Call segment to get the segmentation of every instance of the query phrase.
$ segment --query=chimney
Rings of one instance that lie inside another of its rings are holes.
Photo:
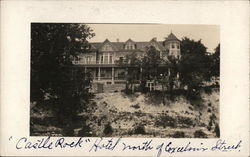
[[[116,41],[119,42],[119,38],[117,38]]]

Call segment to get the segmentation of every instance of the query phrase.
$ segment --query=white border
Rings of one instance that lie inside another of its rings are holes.
[[[67,149],[49,151],[39,150],[16,150],[14,143],[9,141],[9,136],[15,139],[25,136],[29,137],[29,90],[30,68],[30,22],[62,22],[107,23],[153,23],[176,24],[210,24],[220,25],[221,39],[221,69],[220,116],[221,138],[233,143],[238,140],[243,139],[241,151],[197,153],[173,154],[171,156],[247,156],[249,153],[249,110],[248,102],[249,90],[249,81],[248,70],[249,64],[248,60],[249,54],[249,3],[246,1],[149,1],[45,1],[2,1],[1,4],[1,106],[1,155],[47,155],[70,156],[96,155],[101,156],[106,155],[133,156],[155,156],[155,152],[143,152],[101,151],[94,153],[89,153],[84,149],[74,149],[72,152]],[[181,144],[191,140],[195,144],[202,142],[208,145],[215,143],[217,139],[171,139],[175,144]],[[135,143],[139,143],[144,140],[140,138],[127,138],[123,140]],[[154,139],[160,141],[168,141],[169,139]],[[37,138],[33,137],[30,139],[34,140]],[[72,140],[76,138],[66,138]]]

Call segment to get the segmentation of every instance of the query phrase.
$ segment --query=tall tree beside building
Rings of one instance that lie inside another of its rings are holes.
[[[182,84],[182,85],[186,85],[188,87],[189,91],[195,91],[199,90],[202,85],[203,85],[204,81],[209,81],[211,78],[211,68],[212,61],[207,52],[207,48],[201,43],[201,40],[197,41],[192,40],[186,37],[182,39],[181,44],[181,50],[180,71],[180,80]]]
[[[216,77],[219,77],[220,75],[220,44],[218,44],[218,45],[215,49],[215,53],[211,56],[213,61],[212,67],[211,72],[212,70],[212,75]]]
[[[127,55],[126,55],[125,59],[125,63],[129,65],[128,70],[128,74],[126,76],[126,82],[127,80],[126,89],[128,93],[128,90],[132,92],[130,93],[134,93],[134,85],[138,79],[138,68],[139,68],[141,64],[141,60],[140,60],[135,52],[131,53],[133,54]]]
[[[31,26],[31,102],[35,101],[38,102],[49,101],[53,102],[49,107],[54,111],[58,119],[65,128],[64,129],[66,135],[72,135],[72,128],[71,126],[75,117],[79,111],[81,111],[88,102],[89,95],[88,89],[90,85],[90,78],[81,70],[74,69],[72,66],[72,61],[76,59],[79,54],[89,51],[89,45],[87,39],[93,37],[94,34],[89,26],[81,24],[70,24],[32,23]],[[70,131],[68,132],[68,127]]]
[[[146,52],[146,54],[142,59],[142,73],[143,79],[150,80],[156,80],[159,75],[158,70],[159,66],[162,62],[162,60],[160,56],[160,52],[156,50],[156,48],[152,46],[150,46]]]

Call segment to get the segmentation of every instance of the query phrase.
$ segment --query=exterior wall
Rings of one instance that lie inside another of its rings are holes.
[[[148,42],[135,42],[130,39],[124,43],[116,42],[118,43],[113,43],[106,40],[102,43],[97,43],[93,49],[94,52],[89,53],[81,54],[78,61],[74,61],[74,64],[79,65],[88,70],[92,75],[94,80],[100,82],[112,82],[112,85],[116,81],[123,80],[124,82],[126,76],[128,72],[128,67],[120,67],[119,65],[122,58],[125,62],[127,55],[136,54],[137,58],[142,58],[146,54],[146,50],[148,46],[154,46],[160,53],[161,57],[165,60],[167,60],[169,56],[173,56],[179,59],[181,55],[180,52],[180,41],[176,38],[177,39],[166,40],[162,42],[157,42],[155,38]]]

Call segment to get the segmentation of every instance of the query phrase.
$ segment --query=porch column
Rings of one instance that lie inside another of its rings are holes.
[[[142,67],[140,67],[140,80],[142,80]]]
[[[114,67],[112,67],[112,75],[111,73],[112,80],[112,84],[114,84]]]
[[[100,74],[101,76],[100,72],[101,73],[100,69],[100,65],[98,68],[98,80],[100,80]]]
[[[108,52],[108,54],[108,65],[109,63],[110,56]]]

